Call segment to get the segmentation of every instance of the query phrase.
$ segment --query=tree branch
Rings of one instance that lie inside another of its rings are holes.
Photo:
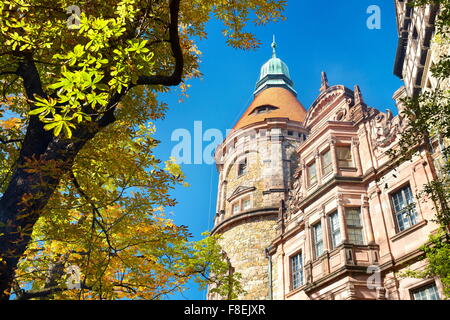
[[[180,40],[178,28],[180,0],[170,0],[170,18],[169,31],[171,48],[173,56],[175,59],[175,67],[172,75],[168,76],[161,75],[147,76],[139,76],[137,83],[139,85],[153,85],[176,86],[181,83],[184,66],[184,60]]]
[[[27,291],[18,292],[16,300],[28,300],[38,298],[45,298],[54,294],[68,290],[70,290],[66,287],[62,287],[56,286],[55,287],[51,287],[39,290]],[[89,290],[93,289],[87,286],[81,285],[81,289]]]
[[[5,144],[20,142],[24,141],[22,140],[24,139],[14,139],[6,140],[0,137],[0,143]]]
[[[0,74],[0,76],[5,75],[17,75],[19,74],[15,71],[1,71]]]

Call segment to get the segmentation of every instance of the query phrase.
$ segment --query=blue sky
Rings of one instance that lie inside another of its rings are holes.
[[[194,132],[194,121],[202,121],[203,131],[211,128],[220,129],[224,135],[227,129],[232,128],[251,101],[253,92],[260,68],[271,56],[272,34],[277,35],[277,56],[287,63],[300,100],[307,110],[319,93],[321,71],[326,71],[331,85],[342,84],[352,89],[356,83],[360,86],[367,104],[380,110],[390,109],[396,112],[392,95],[403,83],[392,73],[396,50],[397,40],[394,0],[353,0],[335,1],[291,0],[285,13],[286,21],[261,27],[248,27],[264,43],[257,51],[242,51],[227,47],[221,32],[223,28],[220,22],[213,20],[207,25],[208,38],[198,43],[202,56],[201,70],[204,75],[202,79],[191,81],[192,86],[188,93],[190,97],[182,103],[178,102],[179,96],[175,94],[164,95],[163,100],[171,106],[165,119],[157,122],[156,138],[162,141],[156,153],[163,160],[170,157],[172,149],[177,143],[170,140],[173,131],[181,128]],[[188,226],[198,240],[201,233],[210,229],[215,212],[215,204],[218,176],[214,165],[182,165],[190,187],[178,187],[172,193],[179,203],[176,207],[168,209],[176,223]],[[381,30],[371,30],[367,28],[366,22],[370,15],[366,12],[369,5],[378,5],[381,10]],[[176,295],[177,299],[204,299],[205,293],[198,290],[194,283],[183,295]]]

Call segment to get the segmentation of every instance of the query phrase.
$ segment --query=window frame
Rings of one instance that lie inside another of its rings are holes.
[[[248,160],[246,156],[245,158],[240,160],[238,163],[238,177],[241,177],[248,173]],[[245,167],[242,167],[243,166]]]
[[[231,215],[233,216],[240,213],[241,212],[241,208],[240,201],[235,201],[237,202],[232,203],[231,210]],[[237,208],[237,210],[234,209]]]
[[[325,251],[324,248],[324,241],[323,226],[321,221],[318,222],[312,225],[312,234],[314,251],[314,255],[315,259],[317,259],[323,255]],[[321,238],[319,242],[318,240],[317,233],[317,229],[316,229],[319,225],[320,227],[320,232]],[[318,250],[320,244],[321,251],[319,255]]]
[[[251,198],[249,195],[248,197],[244,197],[241,201],[241,212],[247,211],[252,209],[252,203]],[[249,204],[249,207],[247,208],[246,209],[244,204],[247,200]]]
[[[326,151],[322,152],[320,156],[321,160],[322,170],[322,175],[325,176],[326,176],[332,173],[333,171],[333,161],[332,152],[331,148],[328,148]],[[329,154],[329,164],[327,165],[325,165],[325,155],[328,154]],[[326,171],[327,168],[330,171]]]
[[[331,244],[331,249],[333,250],[337,248],[338,246],[342,244],[342,236],[340,223],[339,218],[339,211],[337,210],[328,215],[328,220],[330,236]],[[333,215],[334,216],[336,216],[337,222],[337,229],[334,229]],[[335,240],[335,236],[338,235],[338,237],[339,241],[337,243]]]
[[[419,215],[416,204],[416,200],[412,191],[410,183],[409,182],[397,188],[393,191],[389,193],[389,197],[395,226],[397,233],[399,233],[408,230],[416,225],[420,222]],[[401,199],[407,205],[397,211],[397,203],[394,196],[400,193],[401,195]],[[408,200],[405,194],[405,189],[410,191],[412,203],[408,203]],[[409,220],[409,227],[404,227],[405,223],[405,219],[402,215],[406,213]],[[411,211],[414,211],[414,217],[415,221],[412,224],[413,221],[408,213],[411,213]],[[400,214],[402,217],[402,223],[403,227],[400,226],[399,219]]]
[[[337,146],[336,147],[336,156],[338,167],[341,169],[354,169],[355,167],[354,158],[353,160],[352,146],[350,145],[339,145]],[[341,149],[344,148],[349,149],[349,153],[348,153],[350,157],[349,159],[340,159],[340,154],[339,149]],[[341,161],[345,161],[348,163],[346,164],[350,163],[350,165],[344,165],[346,166],[341,165]]]
[[[304,263],[302,251],[299,251],[289,257],[290,269],[290,280],[291,292],[300,288],[305,284],[304,279]],[[300,257],[300,261],[299,266],[301,267],[296,270],[294,270],[294,259],[298,257]],[[299,277],[299,282],[296,287],[295,283],[294,276],[297,273]]]
[[[358,245],[366,245],[366,241],[364,231],[364,226],[362,216],[362,211],[361,207],[346,207],[344,208],[345,220],[345,226],[347,230],[348,240],[351,244]],[[359,214],[358,216],[359,224],[360,225],[349,225],[349,223],[348,214],[350,210],[358,210]],[[360,234],[361,243],[358,243],[352,239],[351,238],[354,234],[350,231],[353,230],[351,231],[359,230]]]
[[[409,290],[411,300],[418,300],[416,301],[425,300],[430,300],[428,301],[437,300],[442,300],[436,281],[433,281],[416,287]],[[432,300],[426,299],[416,299],[415,293],[416,295],[418,292],[426,290],[433,287],[435,288],[435,292],[434,293],[437,297],[439,299],[430,299]]]
[[[318,179],[317,164],[314,160],[307,165],[306,166],[306,176],[307,174],[308,187],[312,187],[318,184]],[[310,173],[310,168],[311,168],[314,167],[315,176],[311,176]],[[312,180],[313,177],[315,178],[314,183]]]

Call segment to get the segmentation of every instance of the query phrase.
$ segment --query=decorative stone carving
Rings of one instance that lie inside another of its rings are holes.
[[[239,186],[232,194],[227,200],[229,202],[233,201],[233,200],[239,196],[253,191],[257,189],[254,187]]]
[[[289,209],[289,213],[292,214],[296,212],[300,209],[300,204],[303,197],[301,191],[302,186],[300,177],[298,178],[294,178],[293,181],[292,187],[289,193],[289,203],[288,207]]]
[[[385,148],[393,143],[399,132],[401,127],[401,120],[399,116],[394,118],[392,113],[389,109],[384,113],[379,113],[375,118],[371,120],[371,126],[372,130],[371,135],[372,141],[375,149],[380,148]]]
[[[338,98],[341,94],[341,92],[334,92],[327,95],[326,95],[316,102],[317,103],[313,106],[314,110],[312,112],[309,120],[313,120],[314,119],[327,107]]]

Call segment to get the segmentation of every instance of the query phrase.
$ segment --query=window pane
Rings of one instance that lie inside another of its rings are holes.
[[[332,172],[333,170],[331,152],[331,150],[329,150],[323,154],[322,157],[323,174],[326,175]]]
[[[348,235],[350,243],[352,243],[358,245],[363,245],[364,243],[362,235],[362,229],[358,229],[350,228],[348,230]]]
[[[243,201],[243,210],[249,210],[251,208],[251,204],[250,199],[246,199],[244,200]]]
[[[416,290],[413,294],[414,300],[440,300],[440,299],[436,285],[437,284],[435,284]]]
[[[315,252],[317,258],[323,254],[323,242],[322,227],[320,222],[313,227],[314,242],[315,248]]]
[[[316,169],[316,165],[317,164],[313,163],[312,164],[308,166],[307,171],[308,169],[308,173],[309,185],[313,185],[313,184],[317,183],[317,176]]]
[[[247,167],[247,159],[245,159],[239,163],[238,174],[238,175],[242,175],[246,173]]]
[[[291,258],[292,272],[292,281],[293,289],[297,289],[303,285],[303,263],[302,256],[303,255],[299,254]]]
[[[346,208],[346,215],[347,225],[353,227],[362,227],[362,225],[360,217],[360,208]]]
[[[404,208],[404,204],[402,194],[401,192],[398,192],[392,195],[393,198],[394,208],[396,212],[397,212],[403,209]]]
[[[398,228],[399,232],[405,230],[411,227],[417,223],[417,213],[415,208],[414,199],[410,186],[406,186],[406,187],[392,194],[391,197],[393,205]]]
[[[401,231],[405,230],[408,226],[405,226],[403,216],[403,214],[401,213],[397,214],[396,215],[397,221],[399,230]]]
[[[404,193],[407,204],[411,204],[414,203],[411,187],[410,189],[410,186],[409,186],[404,189],[403,188],[404,192]]]
[[[233,214],[235,214],[239,213],[240,209],[238,204],[234,204],[232,208]]]
[[[341,238],[340,229],[338,212],[336,212],[331,215],[330,216],[330,227],[331,233],[332,245],[333,249],[337,247],[341,242]]]
[[[349,146],[345,146],[347,147],[337,147],[336,150],[339,167],[353,167],[352,157],[351,152],[351,147]]]
[[[363,228],[361,220],[361,212],[360,208],[347,208],[345,209],[346,215],[346,223],[348,232],[349,242],[355,244],[360,245],[364,245]]]

